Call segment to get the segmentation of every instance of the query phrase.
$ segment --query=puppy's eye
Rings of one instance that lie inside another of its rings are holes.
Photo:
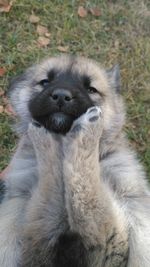
[[[95,88],[91,86],[87,88],[88,93],[93,94],[93,93],[97,93],[97,92],[96,88]]]
[[[46,87],[48,84],[49,86],[49,80],[48,79],[44,79],[39,82],[39,83],[41,86]]]

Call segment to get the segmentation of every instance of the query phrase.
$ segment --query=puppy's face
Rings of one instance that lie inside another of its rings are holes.
[[[11,97],[14,108],[21,118],[21,126],[23,131],[27,129],[28,123],[33,119],[42,125],[50,131],[61,134],[65,134],[69,131],[74,120],[83,114],[90,107],[94,105],[100,106],[104,115],[105,129],[109,126],[116,113],[117,116],[117,107],[116,102],[119,97],[117,91],[119,87],[118,71],[117,67],[108,72],[104,70],[96,63],[87,59],[78,57],[60,56],[61,57],[51,58],[42,62],[42,63],[29,68],[24,74],[13,81],[11,85]]]
[[[34,93],[29,102],[29,110],[32,117],[46,128],[51,131],[64,134],[68,132],[74,120],[84,113],[90,107],[94,104],[91,98],[90,99],[90,94],[94,93],[97,91],[91,87],[90,77],[72,71],[69,65],[68,68],[63,70],[53,68],[49,70],[45,73],[45,77],[35,82],[35,86],[40,88]]]

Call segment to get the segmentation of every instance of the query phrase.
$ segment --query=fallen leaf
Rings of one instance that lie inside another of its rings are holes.
[[[114,43],[114,47],[118,49],[120,44],[119,41],[120,40],[115,40]]]
[[[50,37],[52,35],[48,32],[46,33],[45,34],[46,37]]]
[[[0,67],[0,77],[3,77],[6,72],[6,68],[2,67]]]
[[[4,96],[5,92],[1,87],[0,89],[0,97],[3,96]]]
[[[4,111],[7,115],[11,115],[16,116],[16,114],[13,109],[11,105],[9,104],[8,103],[4,109]]]
[[[47,34],[48,33],[48,29],[44,26],[40,25],[37,25],[37,29],[36,30],[39,35],[39,36],[43,36]]]
[[[78,15],[83,18],[87,16],[87,11],[83,6],[79,6],[78,11]]]
[[[97,16],[97,17],[101,15],[101,10],[97,7],[93,8],[90,8],[89,11],[92,15]]]
[[[22,43],[18,43],[16,47],[18,51],[23,52],[21,53],[26,53],[27,51],[27,45],[25,43],[21,42]]]
[[[2,171],[0,174],[0,179],[3,179],[5,175],[6,175],[9,170],[10,167],[8,166],[3,170]]]
[[[68,52],[69,46],[58,46],[57,49],[61,52]]]
[[[4,105],[7,105],[9,102],[6,96],[3,96],[2,98]]]
[[[41,19],[37,16],[33,14],[31,16],[30,14],[29,21],[34,24],[35,24],[39,22],[40,20]]]
[[[10,10],[12,6],[13,2],[13,0],[11,1],[4,0],[0,0],[0,12],[4,12],[8,13]]]
[[[3,113],[4,109],[4,108],[1,104],[0,106],[0,114]]]
[[[37,41],[38,45],[38,47],[45,47],[49,45],[50,41],[50,39],[42,36],[40,36]]]

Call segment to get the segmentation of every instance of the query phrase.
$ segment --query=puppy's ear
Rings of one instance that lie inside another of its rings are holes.
[[[28,104],[30,100],[32,94],[31,79],[33,73],[32,72],[27,70],[26,72],[22,74],[17,76],[10,81],[10,83],[7,94],[8,94],[9,99],[13,109],[18,118],[17,121],[16,129],[19,134],[21,134],[25,132],[27,130],[29,122],[31,121],[31,118],[28,106]]]
[[[118,64],[115,65],[110,69],[106,71],[107,73],[108,78],[111,85],[115,90],[118,93],[120,93],[121,89],[121,80],[120,73],[120,69]]]
[[[10,79],[8,88],[7,93],[7,95],[11,103],[15,110],[16,110],[16,105],[18,104],[19,100],[19,98],[20,92],[23,87],[24,81],[26,81],[26,74],[20,74],[22,75],[17,75],[17,76],[11,79]]]
[[[26,78],[26,77],[25,73],[18,75],[10,80],[9,84],[8,93],[11,93],[12,90],[15,89],[16,85],[19,85],[17,84],[25,80]]]
[[[14,77],[9,80],[9,84],[7,92],[8,97],[9,96],[11,96],[11,95],[15,89],[18,89],[16,88],[20,87],[20,83],[24,82],[26,79],[26,73],[22,73],[24,74],[20,74],[15,77]]]

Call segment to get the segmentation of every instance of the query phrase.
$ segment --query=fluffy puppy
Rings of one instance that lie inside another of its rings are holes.
[[[10,168],[5,181],[6,193],[0,208],[0,267],[7,267],[65,267],[69,266],[76,267],[149,267],[150,259],[150,196],[148,186],[142,169],[135,157],[133,152],[128,148],[127,142],[122,130],[125,116],[123,103],[120,93],[120,78],[118,65],[107,71],[91,60],[78,57],[62,56],[48,59],[28,69],[24,74],[13,81],[10,87],[10,97],[15,110],[18,115],[18,130],[20,137],[18,148],[10,164]]]

